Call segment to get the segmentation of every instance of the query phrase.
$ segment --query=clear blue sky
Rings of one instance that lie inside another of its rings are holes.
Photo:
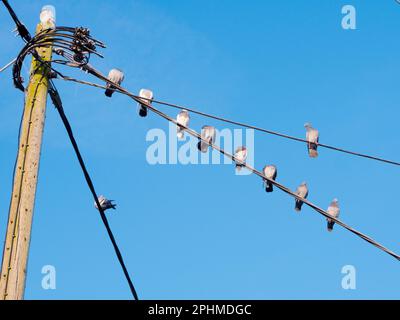
[[[176,1],[55,1],[58,25],[90,27],[93,35],[107,43],[105,59],[93,58],[92,63],[105,72],[116,66],[126,72],[125,86],[135,92],[147,87],[153,89],[157,98],[192,106],[209,112],[302,137],[306,120],[311,122],[321,131],[321,142],[400,160],[399,123],[399,58],[400,6],[393,1],[228,1]],[[107,100],[102,91],[58,81],[58,88],[98,192],[118,201],[118,211],[109,212],[109,219],[139,294],[142,299],[301,299],[400,298],[400,263],[340,227],[328,234],[324,217],[305,207],[300,216],[293,211],[294,200],[279,191],[267,195],[256,176],[235,176],[233,167],[226,165],[148,165],[145,155],[150,143],[145,140],[148,129],[168,127],[166,121],[153,115],[143,120],[137,116],[136,105],[121,95]],[[26,299],[130,299],[130,293],[62,125],[53,107],[49,103],[45,131],[29,262]],[[334,197],[339,198],[343,221],[368,234],[395,251],[400,252],[398,188],[399,168],[322,149],[317,160],[310,159],[303,144],[255,133],[255,166],[260,169],[267,163],[277,164],[279,181],[292,189],[305,179],[310,187],[309,199],[325,209]],[[11,188],[12,171],[17,144],[17,132],[24,96],[13,88],[10,70],[0,75],[0,239],[4,239]],[[15,27],[2,6],[0,12],[0,64],[4,65],[14,57],[23,43],[9,32]],[[10,1],[20,17],[33,32],[42,5],[50,3],[36,1]],[[341,267],[354,264],[357,271],[357,290],[341,289]],[[357,11],[357,30],[343,30],[341,9],[344,4],[353,4]],[[57,272],[57,289],[45,291],[41,287],[43,265],[55,265]],[[192,125],[196,130],[206,123],[225,129],[223,124],[193,116]]]

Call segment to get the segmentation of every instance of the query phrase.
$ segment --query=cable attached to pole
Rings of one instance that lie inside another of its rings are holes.
[[[15,23],[16,25],[18,34],[19,34],[24,41],[28,42],[31,40],[31,36],[29,32],[25,26],[20,21],[14,11],[10,5],[7,0],[2,0],[3,4],[4,4]]]

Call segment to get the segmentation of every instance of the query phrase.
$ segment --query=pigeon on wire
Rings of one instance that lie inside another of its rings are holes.
[[[338,199],[335,198],[328,207],[327,212],[328,213],[333,217],[337,219],[338,218],[339,218],[340,211],[339,206]],[[332,219],[327,218],[327,228],[329,232],[331,232],[335,223]]]
[[[153,98],[153,93],[151,90],[145,89],[141,89],[139,93],[139,97],[143,98],[145,98],[141,100],[148,105],[150,104],[154,97]],[[142,117],[146,117],[148,112],[147,107],[145,104],[140,104],[139,102],[139,115]]]
[[[263,173],[265,177],[271,180],[275,180],[277,176],[277,170],[276,166],[272,165],[266,165],[263,169]],[[264,184],[266,192],[273,192],[273,184],[269,181],[264,179]]]
[[[103,195],[101,195],[98,197],[98,201],[101,207],[104,211],[110,209],[116,209],[116,204],[112,203],[114,202],[114,200],[110,200],[106,199]],[[98,210],[98,207],[96,201],[94,205],[97,210]]]
[[[303,183],[299,185],[295,193],[297,195],[305,199],[307,198],[309,190],[308,189],[306,182],[303,182]],[[299,212],[301,211],[302,206],[304,202],[300,200],[296,199],[295,202],[295,210]]]
[[[124,76],[123,72],[119,69],[116,68],[111,70],[110,71],[108,75],[108,80],[119,85],[123,82],[124,78]],[[112,97],[113,94],[116,88],[113,85],[109,83],[107,83],[107,88],[105,92],[105,95],[108,97]]]
[[[235,159],[239,160],[241,162],[236,162],[236,170],[239,171],[245,166],[245,162],[247,158],[247,151],[246,147],[242,146],[241,146],[237,148],[234,155]]]
[[[211,126],[206,125],[202,127],[201,132],[201,138],[197,145],[199,151],[206,153],[208,149],[209,145],[214,143],[216,139],[216,130],[215,128]]]
[[[189,112],[186,110],[182,110],[177,116],[177,135],[178,139],[183,139],[184,135],[184,129],[180,126],[187,127],[188,127],[190,119]]]
[[[317,151],[319,139],[319,133],[317,129],[313,128],[311,124],[307,122],[304,126],[306,129],[306,139],[308,143],[307,144],[308,151],[311,158],[314,158],[318,157],[318,151]]]

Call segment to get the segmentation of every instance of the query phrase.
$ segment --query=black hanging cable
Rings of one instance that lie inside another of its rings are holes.
[[[15,13],[9,4],[7,0],[1,0],[6,7],[17,26],[18,34],[28,43],[16,59],[13,67],[14,81],[16,87],[24,91],[21,79],[19,75],[23,60],[29,52],[42,64],[51,65],[47,62],[43,61],[33,49],[37,47],[46,47],[56,45],[69,51],[72,48],[64,45],[70,45],[71,36],[63,34],[55,34],[55,31],[51,29],[44,30],[32,38],[29,32],[26,28],[19,20]],[[139,300],[137,293],[125,264],[123,258],[111,229],[104,211],[100,204],[93,184],[82,157],[72,131],[71,127],[63,109],[62,102],[60,97],[53,83],[50,78],[48,92],[62,120],[74,149],[89,188],[94,198],[96,205],[113,246],[119,262],[122,268],[132,294],[135,300]],[[101,57],[103,56],[95,52],[95,44],[105,48],[103,43],[94,39],[89,36],[89,29],[60,27],[57,30],[72,32],[83,32],[88,40],[92,41],[91,48],[87,47],[86,43],[80,45],[83,50],[83,54],[88,53],[93,53]],[[54,38],[54,36],[60,36],[68,38],[67,42],[61,38]],[[53,71],[55,70],[50,67]]]
[[[31,40],[31,36],[29,32],[25,26],[20,21],[14,11],[10,5],[7,0],[2,0],[3,4],[4,4],[15,23],[16,25],[18,34],[19,34],[24,41],[28,42]]]
[[[53,82],[50,80],[49,94],[53,103],[59,114],[65,127],[74,150],[77,157],[82,170],[84,174],[85,179],[94,199],[101,217],[103,223],[106,229],[113,246],[119,262],[122,268],[130,289],[133,296],[135,300],[139,300],[137,293],[129,274],[124,262],[123,258],[111,229],[104,211],[101,206],[98,199],[95,189],[83,159],[80,152],[79,148],[75,139],[73,133],[71,126],[65,113],[63,108],[61,99],[59,94],[55,87]]]

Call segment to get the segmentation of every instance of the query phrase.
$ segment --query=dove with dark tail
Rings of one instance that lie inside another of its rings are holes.
[[[265,177],[271,180],[275,180],[277,176],[277,170],[276,166],[272,165],[266,165],[263,169],[263,173]],[[268,193],[273,192],[273,185],[270,181],[266,180],[264,180],[265,190]]]
[[[201,132],[201,139],[199,139],[199,141],[197,145],[198,150],[202,152],[202,153],[206,153],[208,149],[209,146],[215,142],[216,136],[216,132],[215,128],[211,126],[206,125],[202,127]]]
[[[102,195],[98,197],[98,201],[102,209],[105,211],[109,209],[116,209],[116,204],[112,203],[115,201],[113,200],[109,200]],[[94,205],[97,210],[98,208],[96,201]]]
[[[311,124],[307,123],[304,125],[306,129],[306,133],[307,147],[310,158],[314,158],[318,157],[318,150],[317,152],[318,147],[319,137],[319,133],[317,129],[313,128]]]
[[[235,165],[237,171],[239,172],[245,166],[245,162],[247,158],[247,151],[246,147],[242,146],[241,146],[237,148],[234,155],[234,158],[238,160],[240,162],[236,162]]]
[[[123,82],[124,78],[124,76],[123,72],[119,69],[115,69],[117,68],[110,70],[109,74],[108,75],[108,80],[119,85]],[[115,88],[112,84],[108,83],[107,84],[107,90],[106,88],[105,95],[108,97],[112,97],[113,94],[115,90]]]
[[[308,195],[308,188],[306,182],[304,182],[300,185],[299,185],[295,193],[298,196],[306,199]],[[295,202],[295,210],[299,212],[301,211],[302,206],[304,202],[300,200],[296,199]]]
[[[331,203],[328,208],[327,211],[328,214],[337,219],[338,217],[339,219],[340,211],[339,204],[337,199],[335,197]],[[332,219],[327,218],[327,229],[330,233],[333,229],[333,227],[335,223]]]
[[[149,105],[151,105],[151,103],[154,97],[153,98],[153,93],[151,90],[145,89],[141,89],[139,93],[139,99],[142,98],[143,103],[139,103],[138,108],[139,106],[139,110],[138,112],[140,117],[146,117],[148,112],[146,104]]]
[[[178,139],[183,139],[184,137],[184,132],[183,127],[188,127],[190,119],[190,118],[189,114],[187,110],[182,110],[177,116],[177,135]]]

